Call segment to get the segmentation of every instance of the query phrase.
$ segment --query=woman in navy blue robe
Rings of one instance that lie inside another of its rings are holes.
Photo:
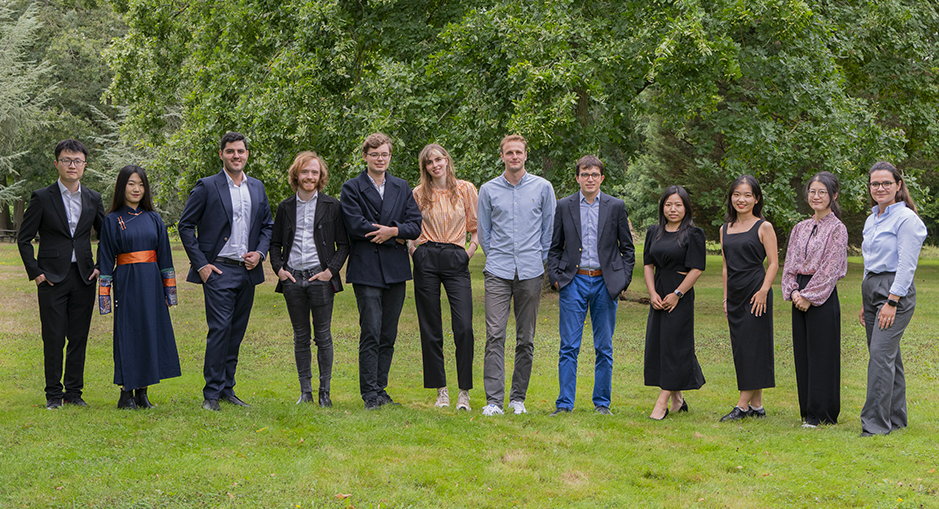
[[[111,208],[102,225],[99,249],[100,278],[99,283],[99,310],[101,314],[111,313],[111,290],[114,294],[113,345],[114,363],[114,384],[122,386],[118,409],[152,408],[147,396],[147,387],[165,379],[180,376],[181,372],[174,334],[168,308],[177,303],[175,275],[168,235],[161,217],[154,211],[149,183],[144,169],[132,164],[121,169],[116,182]]]

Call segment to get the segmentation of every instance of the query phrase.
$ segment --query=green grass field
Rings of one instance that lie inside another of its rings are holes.
[[[939,259],[922,259],[917,273],[918,309],[902,343],[908,386],[910,427],[885,437],[859,438],[859,413],[865,397],[867,355],[863,331],[857,321],[862,267],[858,258],[850,258],[849,274],[839,287],[843,313],[842,412],[838,426],[801,429],[791,354],[790,309],[775,285],[776,388],[765,391],[766,420],[721,424],[716,421],[736,403],[737,394],[726,322],[721,311],[720,258],[712,256],[696,288],[696,348],[708,384],[685,394],[692,410],[657,423],[646,418],[659,391],[642,385],[642,361],[647,305],[621,301],[614,343],[613,417],[598,416],[591,406],[593,351],[582,351],[577,406],[573,414],[549,419],[557,393],[557,293],[545,294],[541,303],[527,415],[483,418],[482,353],[485,340],[481,255],[473,259],[476,349],[472,413],[433,408],[435,391],[422,388],[420,344],[412,293],[406,299],[388,391],[403,406],[367,413],[358,394],[357,351],[357,313],[352,288],[338,295],[333,320],[335,362],[331,409],[294,405],[299,393],[292,353],[292,334],[282,296],[274,293],[273,273],[259,289],[239,363],[237,393],[253,406],[247,410],[224,404],[220,414],[200,410],[205,326],[201,287],[183,282],[188,260],[178,243],[174,245],[181,305],[171,311],[184,375],[150,388],[156,410],[132,412],[116,410],[118,390],[112,383],[111,316],[94,316],[87,355],[85,398],[91,407],[44,410],[42,351],[35,284],[28,281],[14,244],[0,245],[0,507],[99,507],[103,508],[196,507],[344,508],[465,507],[654,507],[745,508],[794,507],[939,507],[939,348]],[[452,343],[447,350],[450,389],[455,403],[456,387]],[[632,296],[646,295],[640,267],[635,272]],[[507,341],[508,364],[515,339]]]

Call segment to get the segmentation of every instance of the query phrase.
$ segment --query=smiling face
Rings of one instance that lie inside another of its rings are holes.
[[[753,209],[757,202],[757,200],[750,185],[744,182],[738,185],[731,194],[731,202],[738,215],[742,214],[746,215],[752,213]]]
[[[600,168],[595,166],[585,168],[581,168],[576,178],[577,181],[584,196],[589,198],[596,195],[599,191],[600,185],[603,181],[605,177],[601,172]]]
[[[298,191],[302,191],[311,194],[317,190],[318,185],[321,175],[321,170],[319,161],[314,158],[309,161],[305,166],[300,169],[297,180],[298,184]]]
[[[67,188],[71,189],[73,185],[78,183],[83,174],[86,163],[85,157],[83,153],[73,151],[63,150],[59,155],[58,159],[54,163],[58,171],[61,181]]]
[[[223,149],[219,151],[219,155],[223,163],[224,168],[229,174],[236,175],[243,172],[245,166],[248,159],[248,151],[243,140],[236,141],[227,143]]]
[[[670,228],[675,228],[679,227],[686,214],[684,203],[679,194],[675,193],[666,198],[665,203],[664,201],[662,212]]]
[[[384,174],[387,170],[390,164],[391,156],[391,147],[389,144],[385,143],[376,148],[368,150],[362,155],[366,162],[369,173],[375,175]]]
[[[896,198],[897,192],[901,183],[896,181],[892,172],[887,170],[878,170],[870,173],[869,181],[870,185],[869,187],[872,198],[879,205],[881,212],[888,206],[897,202]]]
[[[429,157],[425,163],[424,169],[433,181],[440,182],[445,180],[448,172],[448,161],[446,157],[438,151],[431,151]]]
[[[127,206],[136,209],[142,200],[145,193],[145,188],[142,180],[139,174],[135,173],[130,175],[125,188],[125,202]]]
[[[816,215],[821,217],[831,212],[831,202],[834,197],[830,196],[827,187],[821,181],[813,181],[809,186],[807,196],[807,200],[811,208],[815,211]]]

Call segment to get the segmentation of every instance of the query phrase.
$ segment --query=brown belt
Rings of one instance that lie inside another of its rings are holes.
[[[579,269],[576,273],[580,275],[585,275],[593,277],[602,275],[602,271],[599,269],[595,270]]]
[[[148,250],[146,251],[141,251],[119,254],[117,257],[117,265],[121,265],[137,263],[157,263],[157,255],[155,250]]]

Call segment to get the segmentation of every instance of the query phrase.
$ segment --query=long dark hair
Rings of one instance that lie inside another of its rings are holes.
[[[823,171],[816,174],[805,184],[804,191],[804,195],[807,202],[810,185],[814,182],[818,182],[824,185],[830,199],[830,208],[837,218],[841,219],[841,213],[839,204],[837,202],[837,197],[840,193],[840,186],[837,177],[828,171]]]
[[[663,193],[660,199],[658,210],[659,218],[658,229],[655,240],[659,240],[664,234],[666,230],[667,220],[664,214],[664,205],[669,197],[677,194],[682,201],[685,210],[685,214],[679,226],[677,239],[679,244],[683,243],[689,230],[695,226],[692,217],[692,204],[688,193],[682,186],[676,185],[670,185]]]
[[[737,187],[745,183],[749,185],[756,200],[753,209],[753,215],[760,219],[765,219],[762,213],[763,207],[763,198],[760,186],[756,178],[750,175],[741,175],[732,183],[727,194],[727,198],[725,218],[725,222],[732,226],[737,220],[737,213],[733,204],[733,194]]]
[[[134,165],[126,165],[119,171],[113,194],[111,207],[108,213],[114,212],[123,208],[126,203],[126,187],[129,179],[132,174],[138,174],[144,187],[144,193],[139,204],[139,208],[147,211],[154,211],[151,190],[145,170],[141,167]]]
[[[871,174],[875,171],[890,171],[893,177],[898,185],[898,189],[895,196],[896,201],[901,201],[905,202],[907,207],[914,211],[918,216],[918,210],[910,195],[900,172],[893,164],[885,161],[881,161],[874,164],[870,170],[868,176],[868,188],[871,181]],[[868,194],[871,199],[872,205],[877,204],[873,201],[873,197],[868,189]]]

